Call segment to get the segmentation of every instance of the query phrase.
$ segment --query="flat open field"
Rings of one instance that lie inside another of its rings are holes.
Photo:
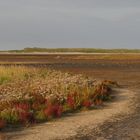
[[[102,124],[95,128],[92,128],[92,126],[86,126],[84,123],[85,121],[87,123],[89,121],[83,119],[83,124],[81,126],[79,123],[80,128],[74,136],[69,133],[70,137],[67,139],[96,139],[101,138],[114,140],[123,139],[140,139],[140,107],[139,109],[140,103],[139,104],[140,94],[140,54],[31,54],[0,54],[0,65],[9,65],[13,64],[22,65],[26,65],[32,67],[47,67],[51,68],[65,72],[68,72],[76,74],[82,74],[93,78],[94,79],[105,79],[115,81],[117,81],[122,88],[131,91],[126,94],[128,102],[131,98],[131,104],[126,104],[125,108],[123,108],[124,112],[127,111],[127,108],[133,108],[133,112],[129,114],[129,113],[118,117],[118,116],[110,120],[106,119]],[[24,139],[22,136],[23,134],[19,134],[18,131],[15,138],[14,134],[8,133],[8,137],[13,137],[13,140]],[[69,128],[73,124],[67,121],[65,122],[69,124]],[[122,104],[117,104],[117,101],[115,105],[118,105],[118,110]],[[126,101],[122,99],[121,101],[118,101],[118,103],[124,102]],[[27,134],[23,133],[28,139],[28,132],[27,130]],[[78,115],[75,119],[80,119]],[[92,116],[89,115],[91,120]],[[58,123],[54,123],[55,126]],[[61,129],[61,126],[57,128]],[[58,139],[62,139],[59,136]],[[88,117],[87,113],[85,116]],[[81,115],[81,120],[83,118]],[[66,125],[64,122],[64,126]],[[39,133],[37,136],[39,137]],[[30,139],[32,136],[29,137]],[[117,111],[117,106],[116,109]],[[111,111],[114,109],[110,110]],[[73,121],[75,120],[70,120]]]
[[[139,85],[140,77],[140,54],[111,54],[105,53],[107,54],[0,54],[0,64],[3,65],[9,65],[13,64],[40,67],[48,67],[61,70],[63,71],[75,73],[81,73],[89,76],[89,75],[95,78],[102,79],[108,79],[117,81],[121,84],[126,85],[128,88],[131,87]]]

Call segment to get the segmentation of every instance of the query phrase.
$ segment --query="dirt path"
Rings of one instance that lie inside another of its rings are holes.
[[[128,99],[130,102],[124,110],[124,112],[120,115],[119,116],[117,115],[111,119],[109,119],[102,124],[100,125],[96,128],[81,128],[78,133],[79,134],[74,137],[72,137],[69,139],[84,140],[82,139],[87,140],[139,140],[140,138],[140,102],[139,104],[140,98],[140,91],[135,91],[135,92],[135,96],[132,95],[131,97],[129,94],[129,99]],[[128,106],[131,111],[127,114],[124,113],[127,109]],[[134,92],[130,92],[133,94]],[[116,109],[115,107],[114,109]]]
[[[90,139],[94,136],[90,134],[97,134],[98,130],[100,130],[100,126],[106,122],[108,121],[112,121],[112,123],[117,116],[117,121],[121,120],[121,116],[126,116],[130,115],[134,113],[135,108],[132,104],[135,99],[137,92],[133,92],[129,90],[123,89],[115,89],[115,93],[113,94],[117,97],[116,98],[113,102],[109,103],[105,103],[105,106],[100,108],[100,109],[89,111],[78,113],[75,114],[70,117],[66,117],[59,119],[56,121],[46,123],[39,126],[36,126],[31,128],[27,128],[21,131],[17,131],[12,133],[7,133],[7,138],[10,140],[46,140],[67,139]]]

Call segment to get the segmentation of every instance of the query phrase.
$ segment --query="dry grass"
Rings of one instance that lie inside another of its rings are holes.
[[[78,110],[82,108],[89,108],[93,107],[97,105],[101,105],[103,101],[110,98],[110,90],[109,85],[113,83],[110,81],[106,81],[99,83],[91,78],[85,77],[81,75],[74,75],[67,73],[62,73],[62,72],[49,69],[34,68],[24,67],[16,67],[12,66],[10,67],[0,67],[0,124],[0,128],[4,127],[6,123],[7,124],[21,124],[40,122],[48,120],[55,117],[60,117],[62,114],[73,111]]]

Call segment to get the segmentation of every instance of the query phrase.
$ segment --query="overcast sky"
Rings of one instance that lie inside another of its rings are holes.
[[[26,47],[82,47],[105,48],[140,48],[140,0],[0,0],[0,50],[13,49],[20,49]]]

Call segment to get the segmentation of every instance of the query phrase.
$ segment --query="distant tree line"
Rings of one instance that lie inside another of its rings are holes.
[[[40,52],[51,52],[49,53],[58,52],[73,52],[88,53],[140,53],[140,49],[106,49],[90,48],[46,48],[32,47],[34,48],[27,47],[27,48],[22,49],[24,50],[10,50],[7,52],[15,52],[19,53],[21,52],[25,53]]]

